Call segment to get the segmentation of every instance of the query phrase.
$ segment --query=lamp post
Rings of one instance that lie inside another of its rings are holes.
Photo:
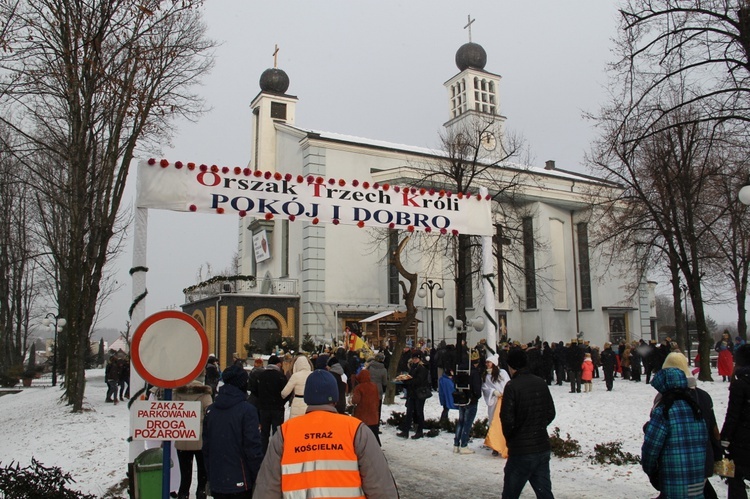
[[[435,293],[439,299],[445,297],[445,292],[440,284],[431,280],[424,281],[418,291],[418,296],[422,298],[426,298],[427,292],[425,285],[429,291],[430,323],[431,332],[430,334],[431,340],[431,348],[435,348],[434,339],[434,319],[433,296],[433,291],[436,287],[438,288]]]
[[[692,341],[690,337],[689,323],[688,310],[688,299],[687,294],[688,286],[682,283],[681,288],[683,292],[685,304],[685,324],[686,332],[687,354],[688,366],[691,362],[691,347]]]
[[[738,193],[738,198],[740,202],[746,205],[750,205],[750,181],[749,179],[748,183],[741,188]]]
[[[58,315],[48,312],[42,322],[45,327],[49,327],[53,325],[54,328],[53,353],[52,382],[53,387],[57,385],[57,370],[58,348],[57,350],[58,342],[58,332],[62,332],[62,328],[66,325],[66,320]]]

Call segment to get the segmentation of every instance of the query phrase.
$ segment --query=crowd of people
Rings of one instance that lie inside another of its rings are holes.
[[[731,381],[729,404],[723,429],[717,427],[711,397],[697,386],[686,357],[669,338],[659,343],[652,341],[605,343],[602,349],[573,337],[568,343],[537,340],[530,343],[505,342],[491,349],[483,340],[474,346],[445,344],[408,346],[401,353],[395,382],[407,410],[395,435],[416,440],[425,437],[424,402],[437,391],[442,409],[441,420],[447,420],[452,409],[457,411],[453,452],[461,456],[475,453],[468,443],[480,400],[485,401],[489,425],[483,445],[505,460],[502,498],[517,498],[528,483],[539,498],[553,498],[550,470],[551,449],[548,427],[556,416],[550,386],[569,386],[571,393],[593,392],[593,379],[603,377],[607,391],[614,389],[614,379],[650,383],[657,391],[650,417],[643,430],[642,467],[662,498],[717,498],[707,478],[713,475],[714,463],[729,455],[736,465],[735,477],[729,480],[729,498],[746,497],[744,479],[750,475],[750,345],[725,335],[715,344],[720,375]],[[383,398],[389,384],[388,368],[393,352],[387,347],[362,359],[362,352],[326,348],[312,354],[285,354],[253,359],[250,367],[237,353],[222,373],[213,354],[200,377],[175,391],[175,400],[199,400],[204,409],[203,430],[200,442],[176,442],[181,477],[177,497],[187,499],[192,485],[193,463],[197,466],[197,499],[210,494],[216,498],[287,497],[398,497],[398,491],[381,448],[380,433]]]

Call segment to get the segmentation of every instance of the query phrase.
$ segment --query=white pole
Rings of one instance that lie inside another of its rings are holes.
[[[496,352],[497,346],[497,326],[496,319],[494,281],[495,276],[493,267],[492,236],[482,236],[482,262],[481,269],[484,297],[484,309],[487,346]],[[480,187],[480,194],[484,197],[489,193],[486,187]]]
[[[145,318],[146,267],[147,259],[147,239],[148,209],[136,207],[135,212],[134,235],[133,268],[131,272],[132,278],[132,294],[135,305],[131,315],[131,331],[135,331]],[[132,352],[131,354],[130,385],[131,396],[135,396],[138,391],[145,386],[145,382],[138,374],[132,364]],[[136,457],[145,450],[145,441],[130,440],[128,462],[133,463]],[[129,435],[133,435],[132,417]],[[148,393],[140,395],[147,398]]]

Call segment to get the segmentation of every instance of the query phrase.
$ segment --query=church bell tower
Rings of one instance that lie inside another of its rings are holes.
[[[469,42],[461,46],[456,52],[455,61],[460,72],[447,81],[444,85],[448,91],[449,101],[449,119],[444,125],[450,136],[454,137],[460,134],[481,134],[481,145],[488,155],[501,146],[504,118],[500,113],[499,85],[501,76],[485,71],[487,53],[481,45],[471,42],[471,24],[474,20],[469,20]]]

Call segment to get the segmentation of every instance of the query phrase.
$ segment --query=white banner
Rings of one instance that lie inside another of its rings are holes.
[[[468,234],[489,236],[493,234],[490,197],[475,193],[452,193],[447,191],[358,181],[257,171],[238,167],[220,167],[151,159],[138,164],[137,207],[179,211],[223,214],[230,213],[270,220],[275,218],[310,221],[314,224],[322,223],[343,224],[443,234]]]
[[[149,401],[138,400],[133,403],[131,410],[131,437],[135,440],[188,440],[195,441],[200,439],[201,432],[200,423],[200,412],[202,408],[200,401],[161,401],[157,400]]]

